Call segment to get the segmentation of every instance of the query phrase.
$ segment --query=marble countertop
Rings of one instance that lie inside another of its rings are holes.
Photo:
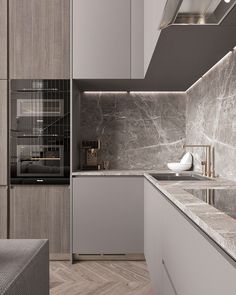
[[[186,189],[197,189],[220,188],[236,188],[236,182],[230,181],[223,179],[216,179],[213,181],[209,180],[197,182],[197,188],[196,185],[196,181],[158,181],[149,174],[145,172],[144,176],[174,204],[186,215],[201,229],[211,238],[232,258],[236,261],[236,220],[223,212],[204,202],[185,190]]]
[[[72,173],[72,177],[81,176],[144,176],[145,173],[150,173],[148,174],[157,173],[165,173],[168,171],[162,170],[158,170],[160,171],[154,170],[99,170],[97,171],[82,171],[74,172]]]
[[[219,188],[236,188],[236,182],[231,181],[224,179],[217,178],[213,180],[195,181],[158,181],[149,174],[155,173],[171,173],[170,171],[162,170],[101,170],[99,171],[81,171],[72,173],[72,177],[89,176],[143,176],[148,180],[170,200],[174,204],[186,215],[201,229],[210,237],[227,253],[236,261],[236,220],[204,202],[185,190],[186,189],[196,189]],[[184,172],[188,174],[193,172]]]

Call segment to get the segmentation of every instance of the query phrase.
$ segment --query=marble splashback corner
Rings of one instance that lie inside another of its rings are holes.
[[[104,93],[83,93],[81,96],[81,120],[80,124],[82,139],[94,139],[99,138],[101,141],[101,148],[100,159],[110,161],[110,169],[159,169],[166,168],[166,163],[178,160],[183,153],[182,145],[185,140],[186,120],[186,94],[181,93]]]
[[[231,180],[236,180],[236,166],[235,162],[236,156],[236,52],[235,50],[217,65],[193,87],[187,92],[186,132],[186,142],[192,144],[212,144],[215,148],[215,158],[216,174]],[[197,150],[192,150],[195,158],[196,169],[200,170],[200,162],[204,157],[203,152],[199,149]]]

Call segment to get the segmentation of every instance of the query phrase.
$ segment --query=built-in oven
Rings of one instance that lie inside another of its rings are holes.
[[[48,184],[57,183],[69,183],[70,159],[70,84],[69,80],[11,80],[11,101],[10,99],[11,120],[10,145],[11,149],[11,184],[42,183]]]

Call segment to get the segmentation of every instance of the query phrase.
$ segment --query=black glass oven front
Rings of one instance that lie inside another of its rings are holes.
[[[70,80],[11,80],[11,103],[10,107],[11,111],[10,145],[11,149],[11,183],[69,183],[70,142]]]

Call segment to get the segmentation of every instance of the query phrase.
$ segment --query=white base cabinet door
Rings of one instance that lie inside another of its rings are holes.
[[[224,253],[216,243],[212,241],[191,221],[178,209],[156,188],[147,180],[145,180],[144,187],[145,211],[144,215],[145,225],[145,255],[150,273],[152,282],[156,295],[207,295],[211,294],[218,295],[233,295],[236,291],[236,262]]]
[[[162,279],[156,279],[158,278],[162,278],[163,269],[162,262],[163,254],[162,240],[164,224],[163,213],[163,206],[162,202],[163,200],[158,197],[156,188],[150,184],[147,180],[144,180],[144,242],[144,251],[146,260],[154,289],[161,294],[162,286]]]
[[[162,262],[163,269],[162,267],[162,295],[176,295],[176,292],[170,277],[170,275],[164,260]]]
[[[83,255],[98,254],[108,254],[112,255],[119,254],[143,254],[143,249],[144,239],[143,234],[144,230],[143,209],[143,177],[101,176],[90,177],[82,176],[73,179],[73,253]]]

